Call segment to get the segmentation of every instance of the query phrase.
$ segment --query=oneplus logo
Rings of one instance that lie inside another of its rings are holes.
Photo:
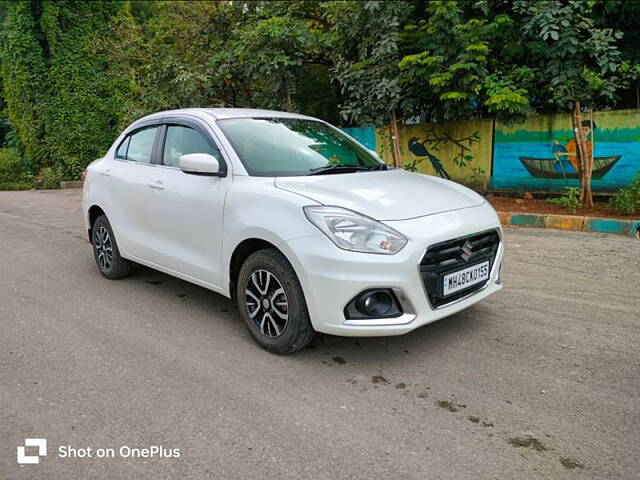
[[[24,446],[17,446],[17,464],[39,464],[40,458],[47,455],[47,443],[46,439],[40,438],[29,438],[25,439]],[[37,455],[26,455],[26,447],[37,447],[38,451]]]

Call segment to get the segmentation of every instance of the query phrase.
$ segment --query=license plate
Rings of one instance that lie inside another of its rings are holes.
[[[443,296],[447,296],[485,281],[489,278],[489,261],[481,263],[443,276]]]

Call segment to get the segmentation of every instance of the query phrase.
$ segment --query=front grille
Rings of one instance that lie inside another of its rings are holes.
[[[484,287],[486,281],[445,297],[442,294],[442,277],[447,274],[489,260],[489,269],[492,269],[500,241],[497,231],[493,230],[440,243],[429,247],[420,264],[420,271],[426,293],[432,306],[437,307],[452,302]],[[468,240],[468,248],[463,248]]]

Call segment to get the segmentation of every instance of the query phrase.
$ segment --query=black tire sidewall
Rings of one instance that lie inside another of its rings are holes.
[[[289,353],[301,349],[311,340],[313,333],[303,292],[294,270],[284,256],[275,249],[267,249],[256,252],[247,258],[240,271],[237,284],[237,295],[239,310],[247,328],[255,341],[267,350],[276,353]],[[289,316],[284,332],[279,336],[274,338],[263,335],[258,329],[253,319],[250,318],[247,310],[244,292],[247,286],[252,273],[258,270],[265,270],[271,273],[279,281],[287,296]]]
[[[116,279],[128,275],[130,271],[130,262],[127,260],[121,257],[113,231],[109,222],[106,216],[102,215],[93,223],[91,242],[95,260],[98,269],[103,276],[110,279]],[[95,242],[95,236],[96,232],[100,227],[104,227],[107,231],[110,238],[113,254],[111,268],[105,270],[101,265],[98,258],[98,253]]]

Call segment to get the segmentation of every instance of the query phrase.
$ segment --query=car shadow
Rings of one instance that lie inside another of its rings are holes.
[[[311,345],[313,350],[318,350],[331,355],[347,354],[355,360],[366,361],[374,352],[376,362],[386,358],[390,360],[404,354],[430,352],[436,354],[439,350],[447,349],[459,342],[476,335],[482,321],[480,308],[475,306],[435,322],[425,325],[403,335],[383,337],[342,337],[320,334],[315,338]]]
[[[423,358],[454,347],[459,343],[466,344],[469,337],[476,336],[489,315],[483,314],[484,307],[480,304],[400,336],[376,337],[341,337],[318,333],[310,345],[300,351],[288,356],[291,361],[303,363],[316,361],[320,359],[340,365],[342,361],[356,362],[363,367],[370,363],[378,368],[381,362],[405,362],[408,354],[419,354]],[[214,322],[222,322],[231,330],[230,334],[241,336],[246,340],[249,348],[259,349],[248,334],[234,302],[220,294],[199,286],[141,265],[136,265],[133,273],[129,280],[141,284],[150,289],[161,289],[163,294],[175,301],[186,303],[191,311],[204,314]]]

